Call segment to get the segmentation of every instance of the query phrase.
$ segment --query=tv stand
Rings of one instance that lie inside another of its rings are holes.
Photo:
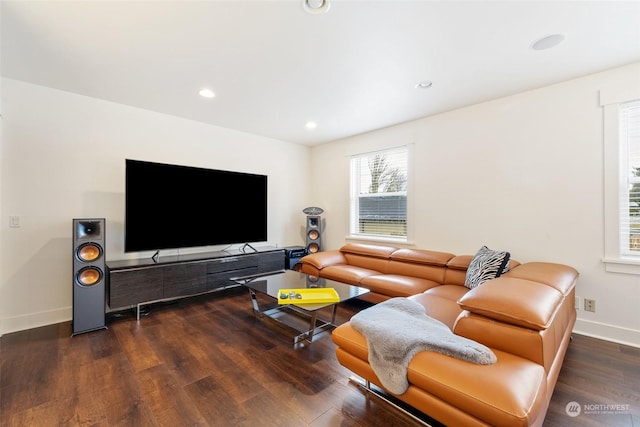
[[[136,307],[136,315],[139,320],[141,306],[149,303],[181,298],[215,291],[239,285],[231,280],[231,278],[281,271],[285,269],[285,253],[283,248],[267,247],[252,248],[256,252],[244,253],[244,247],[240,250],[212,252],[163,257],[160,261],[156,254],[151,258],[113,261],[107,261],[107,302],[110,310]]]

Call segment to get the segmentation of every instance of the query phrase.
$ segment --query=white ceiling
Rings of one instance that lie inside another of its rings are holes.
[[[333,0],[327,14],[313,15],[303,11],[302,0],[218,1],[1,1],[2,76],[291,142],[312,145],[354,135],[622,65],[640,61],[640,1],[427,1]],[[567,40],[553,49],[541,51],[529,49],[534,40],[553,33],[564,33]],[[205,85],[216,91],[217,97],[205,100],[197,92]],[[430,89],[414,88],[422,79],[434,82]],[[309,119],[319,124],[313,131],[304,127]]]

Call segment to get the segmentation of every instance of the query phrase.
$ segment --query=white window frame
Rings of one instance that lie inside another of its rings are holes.
[[[640,256],[631,255],[623,250],[622,229],[627,227],[625,218],[628,207],[628,182],[627,153],[626,148],[620,137],[621,123],[620,111],[622,104],[640,99],[640,87],[626,87],[619,85],[600,90],[600,104],[603,108],[604,142],[604,215],[605,223],[604,232],[605,242],[603,263],[604,261],[606,271],[620,273],[640,275]],[[621,200],[627,200],[624,206]]]
[[[362,240],[378,242],[409,244],[412,240],[412,196],[411,198],[412,190],[412,144],[379,149],[352,155],[350,156],[349,163],[350,178],[349,183],[350,186],[349,191],[350,200],[349,209],[349,233],[346,239],[355,240]],[[359,233],[357,225],[359,216],[358,207],[359,191],[358,193],[356,185],[360,184],[353,166],[353,159],[365,156],[373,156],[379,153],[389,152],[400,149],[405,149],[407,158],[406,171],[406,183],[407,187],[405,192],[407,205],[406,230],[406,236],[397,236]]]

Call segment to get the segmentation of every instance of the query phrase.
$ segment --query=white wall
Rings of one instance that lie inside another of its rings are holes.
[[[345,242],[348,229],[348,155],[409,142],[414,152],[413,244],[417,247],[471,255],[482,245],[508,250],[520,261],[549,261],[569,264],[581,271],[576,294],[597,300],[597,313],[579,312],[575,331],[640,347],[640,276],[605,272],[603,262],[603,127],[597,92],[611,80],[633,81],[640,72],[640,63],[323,145],[312,149],[6,79],[1,81],[3,114],[0,177],[0,332],[9,332],[71,319],[71,218],[101,216],[107,217],[107,258],[123,258],[124,157],[269,174],[270,184],[270,244],[291,245],[303,243],[304,225],[303,207],[312,205],[324,208],[323,248],[337,248]],[[21,228],[8,228],[10,214],[21,216]]]
[[[3,128],[4,121],[3,118],[3,113],[4,111],[2,105],[3,92],[2,87],[2,80],[0,77],[0,170],[1,172],[2,156],[4,143]],[[2,283],[0,280],[0,337],[2,334],[3,328],[2,323],[3,315],[4,311],[2,302],[3,298],[2,287]],[[0,241],[0,260],[2,259],[3,253],[3,246]],[[0,7],[0,24],[2,21],[1,16],[3,7]],[[2,201],[0,196],[0,213],[2,212]],[[2,177],[0,172],[0,188],[1,188]],[[0,70],[2,66],[1,63],[1,59],[2,55],[0,55]],[[0,214],[0,219],[3,217]],[[1,29],[0,32],[1,35]]]
[[[610,80],[620,80],[635,84],[640,73],[639,63],[415,121],[401,125],[315,147],[312,152],[313,201],[325,209],[324,249],[338,248],[345,242],[348,231],[348,155],[411,142],[414,153],[412,202],[414,247],[471,255],[482,245],[507,250],[519,261],[547,261],[569,264],[581,273],[577,288],[578,297],[596,299],[596,313],[578,311],[577,332],[633,345],[640,346],[640,276],[605,272],[603,261],[603,112],[599,105],[599,90]]]
[[[308,175],[310,149],[304,146],[273,140],[157,113],[7,79],[2,79],[3,127],[0,204],[0,334],[70,320],[72,315],[72,218],[106,217],[106,256],[108,260],[152,255],[144,253],[124,255],[123,247],[124,197],[124,159],[128,158],[254,173],[267,174],[269,181],[269,242],[263,244],[283,246],[304,244],[304,207],[310,205]],[[9,228],[9,216],[20,216],[21,228]],[[232,207],[241,213],[251,206]]]

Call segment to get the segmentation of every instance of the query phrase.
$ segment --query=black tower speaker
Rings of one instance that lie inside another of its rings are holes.
[[[105,243],[105,218],[96,219],[73,219],[73,335],[105,328],[106,278]]]
[[[311,254],[321,251],[321,217],[318,215],[307,215],[306,238],[306,245],[307,253]]]

